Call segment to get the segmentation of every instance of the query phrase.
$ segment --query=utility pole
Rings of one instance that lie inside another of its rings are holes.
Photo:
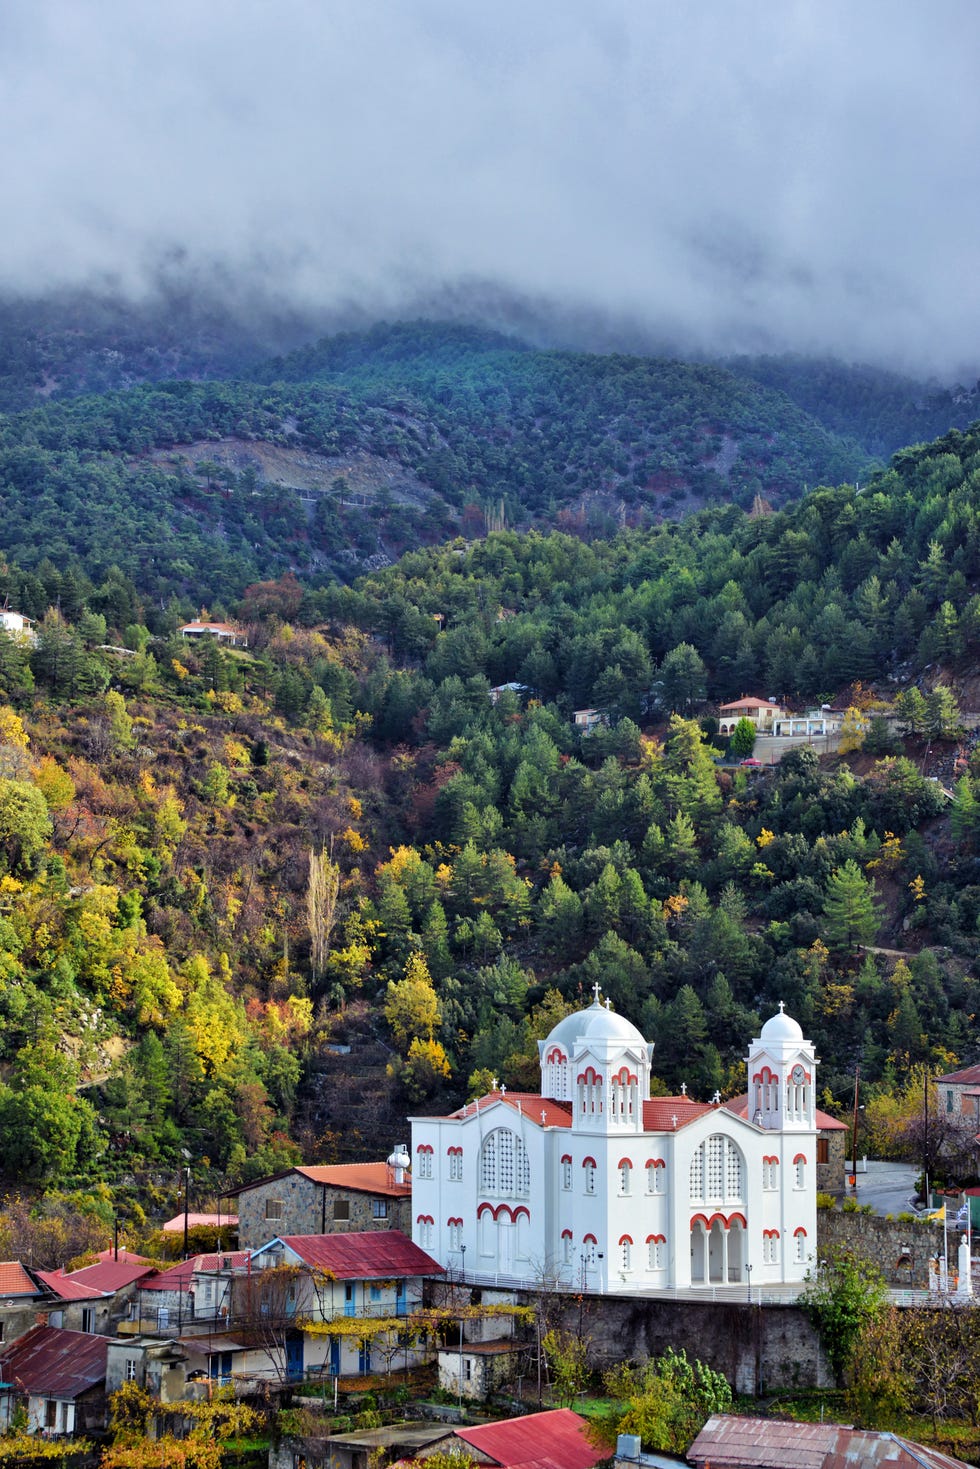
[[[923,1074],[923,1156],[924,1168],[923,1172],[924,1206],[928,1211],[930,1203],[929,1174],[929,1121],[928,1098],[928,1066],[925,1066]]]
[[[852,1151],[853,1185],[855,1196],[857,1192],[857,1139],[858,1117],[858,1094],[860,1066],[855,1066],[852,1135]]]

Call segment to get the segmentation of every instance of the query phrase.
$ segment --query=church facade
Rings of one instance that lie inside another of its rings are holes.
[[[650,1098],[652,1047],[632,1024],[601,1002],[598,993],[592,1005],[561,1020],[540,1045],[541,1093],[509,1093],[503,1087],[447,1116],[412,1119],[413,1238],[448,1270],[482,1282],[555,1282],[570,1289],[611,1292],[792,1285],[803,1282],[816,1248],[816,1057],[797,1022],[781,1011],[766,1022],[748,1052],[749,1107],[744,1117],[716,1100],[706,1103],[681,1096]]]

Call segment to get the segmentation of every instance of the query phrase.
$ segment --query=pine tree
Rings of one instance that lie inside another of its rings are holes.
[[[875,898],[873,881],[865,879],[855,860],[850,859],[841,867],[836,869],[828,879],[823,909],[824,921],[824,937],[831,949],[846,951],[871,942],[877,933],[880,921],[880,907]]]

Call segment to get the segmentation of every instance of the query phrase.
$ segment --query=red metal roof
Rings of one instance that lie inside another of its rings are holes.
[[[193,1256],[140,1282],[140,1290],[162,1291],[186,1289],[190,1287],[195,1272],[242,1271],[247,1267],[250,1251],[228,1251]]]
[[[69,1273],[68,1278],[80,1285],[91,1286],[105,1293],[112,1293],[154,1273],[155,1267],[149,1263],[133,1263],[121,1260],[106,1260]]]
[[[189,1228],[206,1227],[237,1228],[239,1221],[238,1216],[229,1214],[220,1215],[213,1213],[201,1213],[189,1212],[187,1216],[187,1224]],[[160,1226],[163,1232],[179,1233],[183,1231],[185,1220],[184,1213],[180,1213]]]
[[[482,1456],[510,1469],[568,1469],[591,1469],[608,1456],[608,1450],[596,1447],[590,1440],[586,1421],[570,1409],[562,1408],[481,1426],[456,1428],[455,1436],[476,1450]]]
[[[9,1296],[39,1296],[41,1293],[35,1282],[19,1262],[0,1262],[0,1295]]]
[[[738,700],[719,705],[719,711],[734,710],[745,708],[764,708],[776,710],[782,708],[782,706],[769,700],[754,696],[744,696]]]
[[[780,1469],[876,1469],[876,1465],[890,1469],[968,1469],[964,1462],[891,1433],[860,1430],[840,1425],[743,1418],[732,1415],[712,1415],[688,1451],[688,1458],[700,1469]]]
[[[34,1273],[47,1289],[61,1300],[67,1301],[100,1299],[104,1293],[101,1289],[75,1281],[60,1271],[46,1271],[36,1270]]]
[[[69,1400],[98,1385],[105,1378],[108,1337],[45,1326],[36,1326],[15,1342],[0,1358],[0,1378],[27,1393]]]
[[[388,1230],[325,1235],[280,1236],[281,1241],[306,1264],[330,1272],[336,1279],[380,1279],[419,1276],[444,1273],[443,1267],[400,1231]]]
[[[948,1083],[956,1085],[975,1085],[980,1084],[980,1063],[936,1078],[933,1082],[936,1086]]]

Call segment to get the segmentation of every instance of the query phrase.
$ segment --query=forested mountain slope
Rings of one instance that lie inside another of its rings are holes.
[[[785,511],[750,518],[733,507],[590,546],[571,536],[504,533],[410,556],[352,586],[306,586],[289,576],[251,588],[238,609],[250,628],[249,651],[188,644],[171,634],[182,607],[150,606],[121,573],[2,570],[0,596],[47,603],[33,648],[0,635],[0,1167],[13,1183],[35,1175],[71,1185],[173,1167],[188,1148],[206,1185],[289,1160],[377,1152],[406,1108],[446,1105],[492,1075],[533,1086],[537,1037],[595,982],[656,1041],[659,1084],[738,1091],[740,1056],[759,1014],[784,1000],[818,1045],[829,1105],[845,1105],[856,1063],[885,1110],[901,1111],[907,1078],[975,1059],[980,899],[980,766],[968,747],[953,771],[955,714],[939,696],[907,701],[904,739],[873,725],[855,759],[822,763],[806,748],[759,776],[718,768],[695,720],[706,700],[750,688],[818,697],[883,667],[896,638],[905,676],[940,662],[953,685],[972,674],[980,641],[980,429],[903,453],[865,489],[820,490]],[[321,1084],[337,1041],[352,1045],[351,1067],[370,1063],[375,1111],[345,1126],[342,1086]],[[573,728],[570,711],[588,701],[607,710],[610,724],[585,737]],[[491,701],[491,683],[525,684]]]

